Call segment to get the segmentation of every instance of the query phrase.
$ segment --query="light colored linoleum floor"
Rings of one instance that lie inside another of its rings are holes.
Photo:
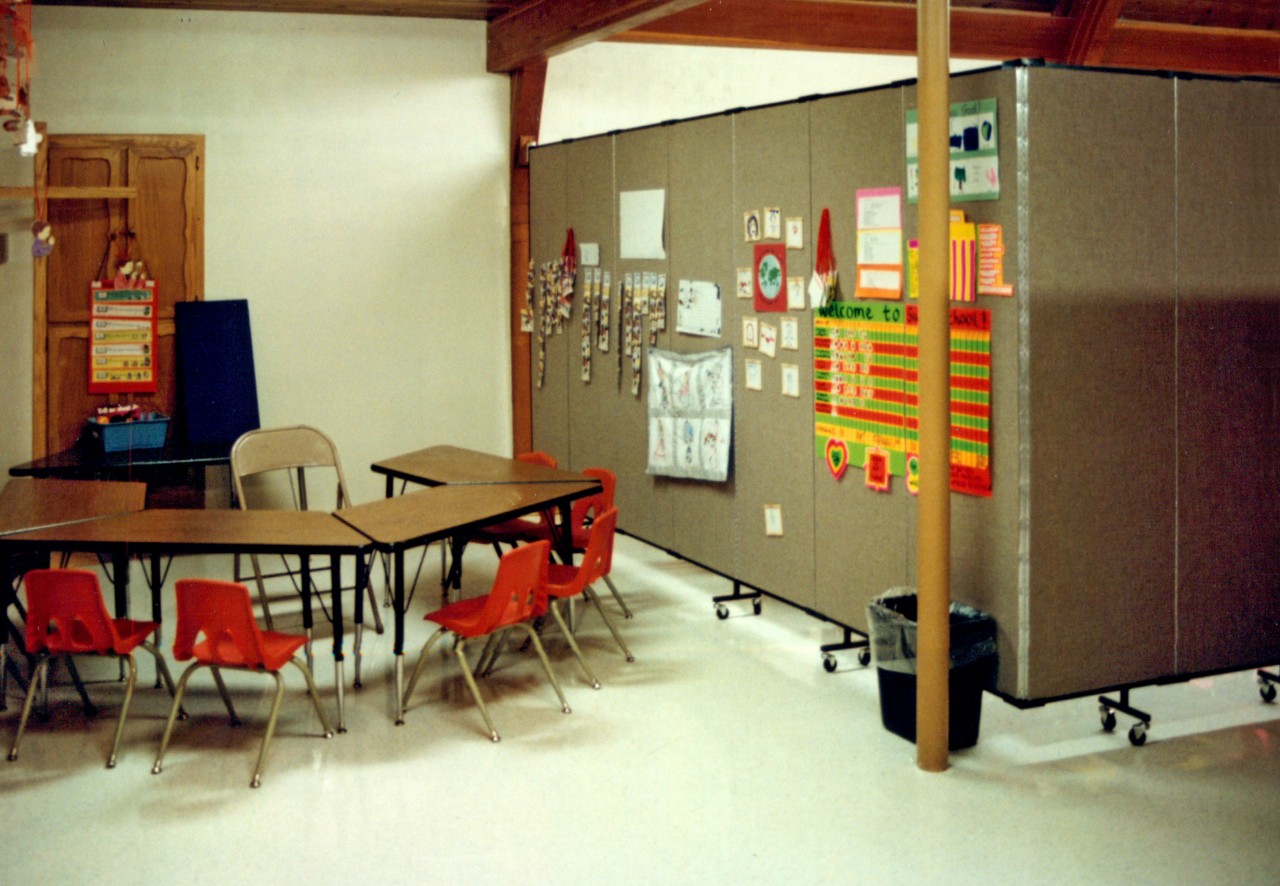
[[[145,658],[117,769],[103,768],[122,691],[110,682],[90,687],[103,712],[87,721],[68,686],[54,686],[51,722],[33,721],[17,763],[0,762],[0,787],[8,836],[2,868],[5,883],[865,883],[1280,883],[1280,706],[1262,704],[1251,672],[1135,691],[1133,701],[1156,718],[1145,748],[1131,748],[1123,732],[1101,732],[1094,699],[1085,698],[1023,712],[986,695],[979,746],[953,755],[949,772],[925,775],[915,767],[914,747],[880,726],[875,675],[846,653],[836,674],[823,671],[817,646],[840,639],[838,630],[771,599],[758,619],[743,605],[726,622],[715,619],[709,597],[730,591],[727,581],[621,536],[613,574],[637,615],[620,625],[638,660],[626,664],[594,615],[585,615],[580,638],[605,688],[590,690],[557,636],[546,641],[574,713],[562,714],[532,655],[510,654],[484,686],[502,742],[490,743],[453,662],[435,654],[402,727],[393,726],[390,635],[366,637],[363,689],[347,692],[349,732],[325,741],[294,670],[260,790],[247,787],[268,704],[266,680],[232,683],[246,726],[230,730],[207,673],[192,682],[191,721],[179,724],[161,776],[150,771],[167,708],[167,694],[150,688],[153,667]],[[420,615],[438,600],[433,547],[406,629],[413,656],[429,632]],[[476,547],[467,553],[466,592],[485,591],[495,560]],[[169,579],[196,571],[227,577],[230,560],[190,559],[177,562]],[[322,692],[332,708],[333,668],[321,642],[315,667]],[[16,726],[22,694],[12,688],[0,728],[6,748]]]

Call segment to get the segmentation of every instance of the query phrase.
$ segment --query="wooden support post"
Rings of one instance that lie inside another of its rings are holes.
[[[921,473],[918,506],[918,608],[917,765],[924,771],[939,772],[948,768],[949,732],[950,485],[949,172],[949,0],[919,0],[918,43],[919,272],[918,400]]]
[[[527,64],[510,75],[511,98],[510,106],[511,154],[510,196],[510,309],[513,448],[516,453],[533,450],[532,421],[531,349],[530,336],[521,331],[520,316],[525,299],[530,253],[530,184],[528,150],[538,139],[546,72],[545,58]]]

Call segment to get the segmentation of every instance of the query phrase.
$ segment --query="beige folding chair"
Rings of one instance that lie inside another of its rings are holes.
[[[255,506],[302,510],[308,510],[307,469],[319,470],[336,481],[335,509],[340,509],[351,504],[337,450],[330,438],[316,428],[299,425],[249,431],[240,437],[232,447],[230,461],[237,500],[241,509],[251,509],[245,482],[248,478],[283,472],[289,480],[289,499],[285,500],[280,489],[268,490],[276,495],[276,499]],[[282,556],[282,571],[265,573],[257,555],[250,555],[253,577],[257,587],[260,604],[268,630],[274,629],[265,583],[265,579],[289,576],[297,587],[297,575]],[[356,624],[354,641],[355,685],[360,686],[362,625]],[[377,632],[381,634],[384,630],[370,579],[365,585]],[[311,630],[307,629],[307,657],[311,663]],[[234,580],[243,581],[247,576],[241,576],[237,556]],[[366,577],[370,576],[372,570],[365,568]]]

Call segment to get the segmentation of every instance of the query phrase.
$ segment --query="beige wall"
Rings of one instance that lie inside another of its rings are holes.
[[[382,494],[368,462],[413,447],[444,441],[501,452],[510,448],[509,337],[505,323],[508,267],[507,80],[485,72],[483,24],[371,17],[43,8],[35,10],[37,65],[33,85],[34,113],[56,133],[203,133],[206,137],[206,298],[249,298],[262,422],[267,425],[306,422],[325,428],[338,442],[357,501]],[[0,267],[0,331],[5,383],[0,389],[0,459],[6,467],[30,456],[30,205],[0,206],[0,229],[10,232],[10,262]],[[0,172],[4,184],[30,181],[30,166],[5,147]]]

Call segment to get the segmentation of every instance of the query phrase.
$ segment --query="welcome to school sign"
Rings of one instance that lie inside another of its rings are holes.
[[[869,453],[882,460],[888,476],[905,477],[912,493],[918,489],[918,314],[916,305],[839,302],[814,311],[815,438],[819,458],[828,458],[832,441],[846,449],[848,465],[865,467]],[[991,321],[990,310],[955,308],[950,309],[951,490],[967,494],[990,497]]]

